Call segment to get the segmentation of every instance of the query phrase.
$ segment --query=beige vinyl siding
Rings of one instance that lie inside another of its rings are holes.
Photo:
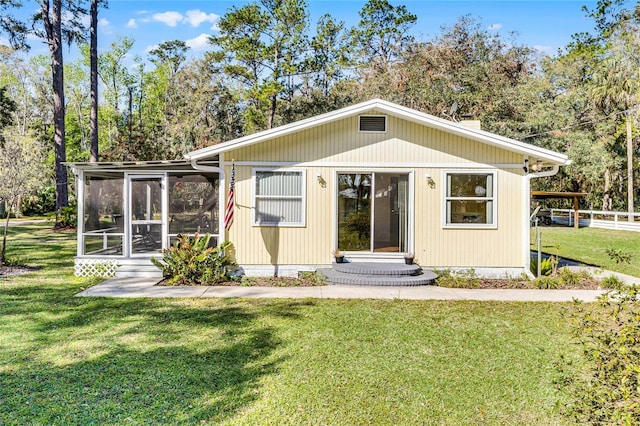
[[[335,188],[336,170],[384,171],[386,167],[397,171],[413,172],[414,208],[414,251],[421,265],[435,267],[522,267],[524,263],[522,245],[524,217],[522,196],[523,186],[522,155],[388,116],[387,133],[358,133],[358,117],[356,116],[280,138],[225,153],[226,160],[236,160],[236,219],[227,237],[235,244],[239,264],[304,265],[327,264],[331,262],[335,228]],[[497,164],[514,166],[497,170],[497,229],[443,229],[442,210],[444,199],[442,170],[456,170],[460,167],[486,167]],[[279,162],[284,169],[306,169],[306,219],[304,227],[267,227],[253,226],[251,220],[252,168],[277,167]],[[430,175],[436,186],[430,187],[425,175]],[[317,173],[324,177],[324,184],[317,181]],[[366,114],[379,114],[374,109]]]
[[[324,188],[317,181],[316,174],[324,171],[320,168],[307,168],[306,179],[306,222],[304,227],[284,226],[252,226],[251,208],[252,204],[252,166],[236,166],[236,182],[235,197],[236,201],[235,220],[226,237],[235,244],[237,261],[241,264],[262,264],[266,265],[297,264],[327,264],[331,262],[332,241],[331,236],[332,230],[331,189],[328,184]]]
[[[416,179],[415,192],[415,212],[416,218],[415,237],[415,254],[420,264],[426,266],[439,267],[521,267],[524,263],[522,256],[522,234],[523,218],[522,181],[521,170],[497,170],[497,229],[448,229],[443,227],[444,179],[441,169],[423,169],[417,172],[418,176],[431,175],[435,184],[432,189],[425,179]]]
[[[388,117],[388,128],[386,133],[368,133],[358,132],[358,117],[351,117],[343,120],[237,150],[226,154],[226,158],[234,158],[238,161],[269,162],[311,162],[315,161],[349,163],[357,162],[378,163],[384,162],[389,163],[476,163],[503,164],[521,162],[522,156],[502,149],[422,126],[393,117]]]

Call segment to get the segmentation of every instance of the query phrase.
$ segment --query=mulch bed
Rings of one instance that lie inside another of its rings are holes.
[[[477,288],[484,289],[532,289],[536,288],[531,281],[519,280],[497,279],[481,279]],[[597,280],[594,279],[590,280],[584,280],[575,285],[569,286],[561,286],[557,289],[588,290],[596,290],[601,289]]]
[[[243,286],[264,287],[305,287],[322,286],[327,284],[315,279],[311,279],[304,277],[299,278],[291,277],[246,277],[240,281],[229,281],[216,284],[218,286],[234,286],[239,287]],[[155,285],[168,286],[166,278]]]
[[[322,286],[327,284],[312,278],[304,277],[297,278],[293,277],[246,277],[241,281],[222,282],[215,285],[222,286],[243,286],[266,287],[305,287]],[[484,289],[531,289],[535,288],[531,281],[512,279],[479,279],[477,287],[473,288]],[[562,286],[558,289],[569,289],[596,290],[601,288],[596,280],[586,280],[574,286]],[[166,286],[166,279],[155,285]]]

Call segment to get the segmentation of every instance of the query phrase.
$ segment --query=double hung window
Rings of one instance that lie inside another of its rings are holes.
[[[445,172],[445,218],[444,227],[494,228],[497,226],[496,217],[496,177],[495,172]]]
[[[305,226],[305,172],[298,170],[254,170],[253,224],[260,226]]]

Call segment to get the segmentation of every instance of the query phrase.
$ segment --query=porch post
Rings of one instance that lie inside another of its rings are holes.
[[[75,170],[76,182],[77,206],[77,256],[82,256],[84,253],[84,205],[85,198],[84,194],[85,190],[84,185],[84,170],[80,169],[81,170]]]
[[[578,212],[579,206],[579,198],[578,196],[574,196],[573,200],[574,216],[574,229],[579,229],[579,210]]]

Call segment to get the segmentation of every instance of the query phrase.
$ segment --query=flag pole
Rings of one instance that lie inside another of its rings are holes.
[[[224,226],[226,231],[228,231],[233,223],[234,219],[235,201],[235,159],[232,159],[232,167],[229,185],[229,188],[225,210],[224,221]]]

